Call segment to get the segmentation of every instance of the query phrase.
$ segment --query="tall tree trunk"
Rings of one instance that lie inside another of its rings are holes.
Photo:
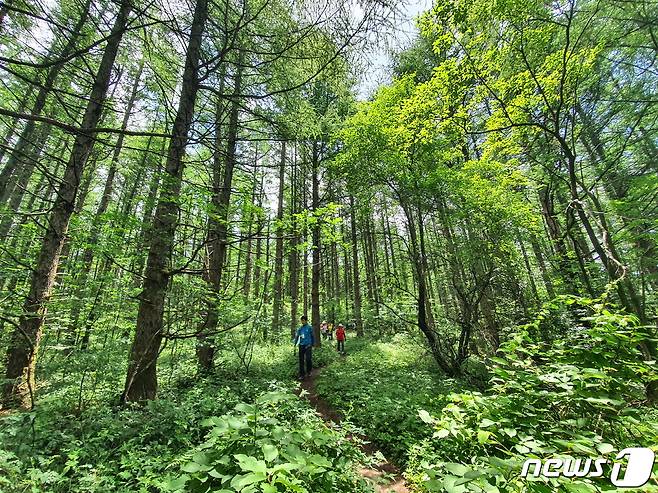
[[[565,243],[563,234],[554,209],[554,200],[553,193],[549,185],[539,190],[539,198],[542,210],[542,215],[547,229],[548,235],[555,251],[558,271],[562,280],[570,293],[574,294],[578,294],[581,290],[575,279],[576,274],[572,268],[568,255],[568,251]]]
[[[303,270],[303,312],[305,316],[308,316],[309,306],[309,274],[308,251],[306,247],[302,253],[303,263],[304,263]],[[303,198],[303,209],[308,211],[307,184],[306,186],[307,173],[304,169],[303,178],[302,196]],[[303,233],[304,238],[302,242],[306,243],[308,239],[308,230],[305,226]]]
[[[258,181],[257,165],[258,163],[258,147],[254,145],[254,166],[252,180],[252,191],[247,216],[248,227],[247,232],[247,241],[245,265],[245,269],[242,289],[245,302],[249,302],[249,297],[251,286],[251,280],[253,265],[253,256],[254,214],[254,208],[256,204],[256,197]],[[256,234],[258,234],[258,229],[256,226]]]
[[[272,330],[274,334],[279,334],[281,329],[280,317],[281,315],[283,291],[283,253],[284,241],[283,237],[284,233],[282,222],[283,218],[284,200],[285,164],[286,158],[286,142],[282,141],[281,146],[279,170],[279,181],[277,211],[276,239],[275,256],[274,281]]]
[[[34,151],[32,147],[33,141],[33,135],[37,124],[36,120],[29,119],[26,123],[11,153],[7,163],[0,174],[0,204],[5,204],[12,190],[16,171],[25,158],[29,159]],[[54,39],[47,59],[54,58],[67,58],[75,49],[89,15],[91,0],[86,0],[77,23],[72,30],[67,42],[60,52],[56,51],[57,38]],[[39,116],[44,109],[48,96],[53,89],[59,74],[66,64],[58,63],[51,66],[48,70],[42,85],[40,86],[31,111],[31,116]]]
[[[354,196],[350,195],[350,213],[351,231],[352,257],[352,278],[353,284],[352,288],[353,294],[353,310],[356,327],[356,333],[358,337],[364,336],[363,323],[361,309],[362,302],[361,295],[358,246],[357,233],[357,228]]]
[[[550,299],[554,299],[556,295],[550,275],[546,266],[540,244],[534,234],[531,234],[530,241],[533,252],[541,273],[545,288]]]
[[[82,258],[82,263],[73,298],[73,303],[67,341],[71,345],[75,344],[78,330],[80,313],[84,302],[84,295],[94,256],[94,250],[98,245],[102,229],[103,217],[107,211],[112,198],[114,187],[115,177],[117,172],[125,134],[120,133],[114,148],[103,191],[92,224],[91,229]],[[143,58],[139,65],[127,103],[121,126],[122,132],[127,129],[130,117],[136,100],[144,63]]]
[[[417,300],[417,321],[419,328],[427,340],[428,346],[433,357],[437,364],[446,374],[453,375],[453,368],[446,360],[441,351],[439,339],[428,321],[427,312],[428,301],[426,283],[427,281],[418,238],[417,229],[413,209],[401,200],[401,205],[404,211],[407,221],[407,228],[409,233],[411,258],[415,272],[418,291]]]
[[[0,222],[0,238],[7,238],[14,222],[18,215],[29,182],[35,169],[42,150],[48,138],[51,129],[50,125],[42,125],[37,132],[36,139],[33,145],[34,152],[33,152],[23,160],[23,166],[14,173],[13,179],[7,189],[7,195],[9,200],[8,209]]]
[[[187,142],[199,85],[198,74],[202,35],[208,14],[208,0],[197,0],[187,49],[180,100],[172,131],[165,170],[166,178],[162,184],[162,191],[154,217],[151,240],[137,318],[136,331],[131,350],[122,401],[141,401],[155,398],[157,391],[157,360],[163,335],[163,321],[165,297],[171,274],[170,265],[178,214],[178,199],[180,194],[184,164],[183,159]]]
[[[221,101],[217,101],[216,116],[216,147],[213,162],[213,182],[212,211],[208,219],[208,268],[206,274],[206,280],[209,292],[204,301],[204,313],[202,323],[198,330],[197,345],[197,356],[199,367],[203,372],[208,372],[213,368],[214,352],[214,345],[208,340],[207,333],[216,329],[219,321],[219,300],[224,272],[227,261],[230,202],[231,198],[236,158],[240,103],[239,96],[242,89],[243,57],[243,51],[239,49],[235,75],[232,99],[228,123],[226,155],[222,170],[221,147],[221,122],[223,118],[223,106]]]
[[[584,205],[578,193],[578,179],[575,167],[576,160],[572,153],[567,153],[567,164],[569,175],[569,190],[571,195],[572,205],[575,209],[579,219],[586,232],[588,237],[606,270],[610,280],[616,282],[618,295],[623,306],[631,313],[635,313],[643,324],[647,323],[644,308],[636,292],[632,283],[628,278],[625,266],[616,251],[603,211],[594,194],[590,191],[585,192],[596,208],[596,212],[598,216],[598,225],[604,235],[600,241],[586,212]]]
[[[317,221],[312,227],[312,268],[311,291],[311,316],[316,347],[321,346],[320,321],[320,292],[321,268],[321,248],[320,225]],[[312,211],[316,214],[320,207],[320,193],[319,189],[320,185],[320,164],[319,147],[316,140],[312,144]]]
[[[347,320],[354,318],[352,302],[353,298],[352,289],[351,261],[347,245],[351,243],[351,234],[348,238],[348,233],[345,225],[348,218],[345,214],[341,223],[342,252],[343,274],[343,283],[344,287],[343,294],[343,298],[345,305],[345,312]]]
[[[129,1],[123,0],[109,37],[94,81],[81,126],[81,130],[77,135],[49,219],[48,225],[32,277],[28,294],[23,305],[23,311],[16,329],[13,333],[8,351],[6,371],[6,382],[3,388],[3,402],[6,407],[34,404],[34,373],[39,342],[41,338],[47,303],[52,291],[60,253],[75,204],[81,177],[94,142],[93,132],[100,118],[109,85],[112,70],[120,42],[126,27],[131,6]]]
[[[144,201],[143,210],[139,231],[136,236],[135,244],[140,248],[144,245],[150,242],[153,224],[153,213],[156,206],[156,200],[160,187],[162,175],[163,161],[165,161],[165,152],[167,148],[167,139],[163,139],[155,168],[152,170],[151,177],[149,182],[147,195]],[[143,273],[146,256],[140,251],[135,252],[137,257],[134,262],[132,270],[135,274],[134,281],[134,286],[137,287],[141,286],[143,279]]]
[[[20,119],[18,116],[13,118],[7,126],[8,127],[7,132],[3,138],[0,147],[0,163],[2,162],[11,142],[12,139],[20,129]],[[22,96],[20,100],[16,111],[19,113],[24,113],[33,94],[35,87],[34,85],[30,84],[26,91]]]
[[[254,265],[253,279],[254,291],[254,298],[258,299],[260,295],[261,282],[261,273],[262,243],[263,239],[265,222],[267,220],[262,213],[260,216],[259,214],[258,229],[258,235],[256,241],[256,255]],[[258,207],[261,208],[263,204],[264,186],[264,172],[261,176],[258,201]]]
[[[368,255],[370,258],[371,273],[372,279],[373,304],[375,316],[378,318],[380,314],[379,310],[380,298],[380,285],[378,269],[379,262],[375,232],[375,221],[373,216],[371,215],[366,226],[366,233],[368,240]]]
[[[293,157],[291,187],[291,205],[292,227],[292,234],[289,258],[289,271],[291,310],[291,318],[290,322],[291,337],[294,338],[297,324],[298,314],[299,280],[299,254],[297,250],[299,239],[297,229],[298,225],[295,216],[298,212],[299,193],[297,163],[296,145]]]
[[[597,132],[595,124],[586,112],[578,104],[577,109],[579,118],[584,122],[581,139],[592,161],[597,164],[600,169],[601,182],[608,196],[617,200],[621,201],[626,200],[629,188],[628,176],[624,176],[617,170],[618,166],[613,166],[608,162],[606,149]],[[639,255],[639,265],[641,270],[651,281],[652,285],[658,286],[658,255],[656,242],[652,240],[651,233],[652,228],[651,221],[640,217],[630,221],[626,214],[621,214],[619,217],[625,227],[632,232],[632,240]],[[649,152],[650,161],[655,161],[655,153]],[[644,136],[642,142],[650,142]],[[641,130],[641,134],[645,133]]]
[[[521,251],[530,287],[534,298],[537,304],[540,302],[540,296],[539,296],[531,265],[527,253],[524,243],[523,239],[517,231],[517,241]]]

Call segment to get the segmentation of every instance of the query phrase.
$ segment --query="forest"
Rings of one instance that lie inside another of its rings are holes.
[[[402,0],[2,0],[0,12],[0,492],[455,493],[658,491],[653,452],[658,451],[658,12],[656,0],[431,0],[419,14]],[[375,87],[363,88],[383,52],[387,61]],[[413,34],[402,40],[404,17],[413,17]]]

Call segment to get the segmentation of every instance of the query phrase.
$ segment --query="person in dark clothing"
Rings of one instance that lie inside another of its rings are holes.
[[[337,329],[336,330],[337,349],[339,353],[344,353],[345,349],[344,347],[344,343],[346,338],[346,334],[345,329],[342,324],[339,324]]]
[[[302,325],[297,330],[294,344],[299,346],[299,379],[302,380],[311,373],[312,367],[312,348],[314,341],[313,330],[306,316],[301,316],[301,321]]]

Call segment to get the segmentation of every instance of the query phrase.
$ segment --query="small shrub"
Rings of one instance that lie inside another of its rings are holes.
[[[527,458],[606,456],[629,446],[654,446],[658,441],[658,421],[655,413],[642,405],[646,383],[656,379],[655,361],[644,361],[638,346],[648,337],[633,317],[611,311],[602,300],[563,298],[560,304],[549,307],[549,311],[577,303],[588,312],[580,326],[569,331],[562,338],[537,343],[531,336],[543,317],[519,332],[501,348],[501,357],[493,359],[492,389],[490,393],[469,392],[451,395],[450,402],[435,419],[425,410],[419,416],[434,429],[433,437],[416,446],[409,463],[408,478],[422,491],[438,492],[495,491],[597,491],[601,488],[610,489],[611,484],[603,479],[595,481],[587,478],[558,478],[527,480],[520,477],[521,466]]]
[[[213,491],[225,493],[238,492],[247,493],[304,492],[368,492],[365,482],[354,473],[354,464],[363,457],[357,447],[347,439],[344,433],[330,430],[322,425],[308,413],[295,395],[279,392],[270,392],[261,396],[252,404],[240,403],[233,413],[207,419],[204,423],[210,430],[205,441],[181,458],[180,474],[171,477],[161,485],[164,492],[200,492]]]

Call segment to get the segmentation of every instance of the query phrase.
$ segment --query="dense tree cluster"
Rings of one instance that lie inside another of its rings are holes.
[[[340,132],[346,149],[336,163],[361,203],[387,204],[387,216],[397,213],[413,279],[401,272],[392,277],[398,285],[393,300],[405,299],[417,306],[417,322],[440,368],[455,375],[470,352],[492,354],[515,326],[537,310],[541,303],[561,294],[597,297],[611,284],[617,304],[645,325],[656,321],[656,119],[655,108],[656,56],[654,32],[655,6],[645,2],[475,2],[471,4],[439,1],[421,20],[423,36],[396,58],[397,79],[359,107]],[[652,343],[645,343],[645,353],[652,353]],[[560,335],[556,328],[544,337]],[[380,231],[391,240],[388,228]]]
[[[181,2],[175,3],[101,2],[63,1],[45,12],[39,3],[4,2],[2,32],[2,288],[2,341],[7,354],[3,401],[6,407],[34,402],[35,372],[42,337],[63,356],[90,349],[95,341],[131,336],[132,341],[122,401],[140,401],[157,395],[157,358],[168,341],[194,339],[200,369],[211,370],[217,336],[245,324],[261,327],[261,335],[284,335],[284,290],[294,298],[292,310],[297,313],[297,299],[318,318],[321,286],[320,231],[335,212],[324,207],[332,201],[319,190],[324,162],[331,153],[330,135],[350,101],[348,63],[387,22],[393,7],[382,2],[365,3],[358,11],[344,2]],[[283,281],[286,255],[296,278]],[[278,208],[272,213],[274,184],[279,184]]]

